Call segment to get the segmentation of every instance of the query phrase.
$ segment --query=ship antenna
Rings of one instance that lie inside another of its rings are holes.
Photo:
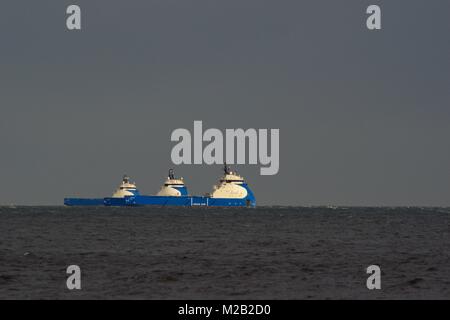
[[[224,164],[224,173],[226,174],[230,174],[230,169],[226,162]]]
[[[175,179],[174,176],[173,172],[175,171],[173,169],[169,169],[169,175],[168,173],[169,179]]]

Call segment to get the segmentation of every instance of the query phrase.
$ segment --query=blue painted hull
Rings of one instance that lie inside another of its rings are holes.
[[[256,207],[256,202],[246,198],[242,199],[222,198],[214,198],[199,196],[180,196],[176,197],[166,196],[127,196],[123,198],[84,199],[76,198],[66,198],[63,203],[67,206],[145,206],[149,205],[160,206],[209,206],[232,207]]]
[[[114,198],[110,197],[98,199],[64,198],[64,204],[68,206],[145,206],[149,205],[160,206],[209,206],[232,207],[256,207],[256,201],[253,193],[246,183],[241,185],[247,190],[247,196],[244,198],[214,198],[202,196],[190,196],[186,195],[178,196],[150,196],[140,195],[126,196],[123,198]]]
[[[246,198],[242,199],[236,199],[214,198],[199,196],[180,196],[176,197],[158,196],[137,196],[135,197],[126,197],[125,200],[126,205],[137,206],[153,205],[162,206],[202,206],[243,207],[253,207],[256,205],[255,201],[252,201]]]
[[[130,206],[127,201],[129,197],[120,198],[116,198],[108,197],[109,198],[104,198],[104,205],[107,206]],[[133,195],[132,197],[134,197]]]

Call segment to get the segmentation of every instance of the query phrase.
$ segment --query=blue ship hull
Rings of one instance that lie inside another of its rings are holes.
[[[126,197],[123,199],[125,205],[134,206],[156,205],[159,206],[211,206],[234,207],[256,207],[256,202],[246,198],[241,199],[225,198],[215,198],[199,196],[181,196],[175,197],[147,196],[139,196],[133,197]]]
[[[156,206],[209,206],[232,207],[256,207],[256,202],[254,197],[248,197],[240,199],[228,198],[214,198],[203,196],[149,196],[139,195],[137,196],[127,196],[123,198],[112,198],[92,199],[70,198],[66,198],[63,203],[67,206],[147,206],[151,205]]]
[[[247,190],[247,196],[244,198],[214,198],[206,196],[190,196],[186,195],[176,196],[147,196],[136,193],[135,195],[127,196],[120,198],[109,197],[93,199],[73,198],[68,198],[64,199],[64,205],[69,206],[147,206],[151,205],[156,206],[209,206],[232,207],[256,207],[256,200],[253,193],[246,183],[240,185]]]
[[[149,205],[160,206],[210,206],[233,207],[256,207],[256,201],[246,198],[241,199],[225,198],[214,198],[199,196],[140,196],[127,196],[123,198],[108,198],[94,199],[68,198],[64,199],[64,204],[67,206],[145,206]]]

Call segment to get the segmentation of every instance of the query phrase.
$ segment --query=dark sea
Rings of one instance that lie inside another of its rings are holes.
[[[0,207],[0,299],[450,299],[450,208],[381,208],[261,207],[254,209],[242,208],[92,208],[46,207]],[[66,270],[69,265],[78,265],[81,270],[81,290],[69,290],[66,286],[67,275]],[[368,290],[366,267],[377,264],[381,269],[381,290]]]

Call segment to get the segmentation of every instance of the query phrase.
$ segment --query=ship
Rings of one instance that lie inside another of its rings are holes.
[[[136,196],[140,195],[139,191],[135,183],[131,181],[128,175],[124,175],[122,181],[120,185],[115,191],[111,197],[99,198],[64,198],[64,205],[69,206],[95,206],[112,205],[121,206],[125,204],[124,199],[130,196]]]
[[[212,192],[201,196],[189,195],[188,191],[183,178],[176,178],[173,169],[170,169],[167,177],[160,189],[155,195],[141,195],[135,183],[132,183],[130,179],[127,175],[124,176],[121,184],[111,197],[99,198],[65,198],[63,203],[67,206],[168,206],[195,206],[244,207],[256,207],[256,199],[254,194],[243,177],[231,170],[229,166],[225,163],[224,168],[224,172],[218,183],[214,186]]]

